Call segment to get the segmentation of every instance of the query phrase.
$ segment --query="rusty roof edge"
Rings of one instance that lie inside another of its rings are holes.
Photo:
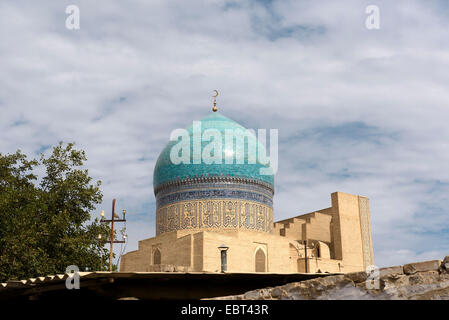
[[[249,276],[256,275],[261,277],[270,275],[287,276],[304,276],[312,278],[316,277],[338,275],[344,273],[268,273],[246,272],[231,272],[227,273],[213,272],[121,272],[99,271],[94,271],[92,272],[79,272],[80,279],[88,279],[115,278],[129,278],[150,275],[159,275],[163,276],[169,275],[175,277],[185,275],[202,275],[225,276],[234,276],[245,275]],[[49,275],[21,280],[9,280],[6,282],[0,284],[0,291],[10,289],[23,288],[66,280],[74,274],[70,274],[66,273],[64,274]]]

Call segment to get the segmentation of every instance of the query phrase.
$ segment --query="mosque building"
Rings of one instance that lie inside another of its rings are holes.
[[[177,141],[170,141],[160,154],[154,169],[153,184],[156,201],[156,237],[139,241],[137,250],[126,253],[121,259],[120,272],[145,272],[167,270],[178,270],[202,272],[219,272],[221,268],[221,253],[219,247],[224,244],[227,248],[227,272],[259,272],[282,273],[349,272],[364,271],[374,263],[371,232],[369,201],[367,197],[339,192],[331,193],[331,207],[275,222],[273,214],[274,175],[261,174],[262,165],[259,161],[255,163],[241,162],[213,164],[181,163],[175,164],[171,161],[170,152]],[[213,112],[201,120],[201,134],[210,129],[216,129],[225,136],[225,130],[232,130],[243,135],[246,129],[234,121],[220,114],[215,105]],[[232,150],[223,149],[223,158],[243,152],[245,160],[252,157],[253,149],[238,150],[237,142]],[[254,135],[245,135],[244,139],[257,145],[257,150],[265,152],[265,148]],[[186,129],[192,140],[194,133],[193,126]],[[194,158],[193,146],[189,157]]]

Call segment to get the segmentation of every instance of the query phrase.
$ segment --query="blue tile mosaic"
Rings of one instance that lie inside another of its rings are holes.
[[[272,198],[255,192],[246,191],[240,190],[218,189],[211,189],[207,190],[196,190],[186,191],[174,193],[159,197],[157,197],[157,206],[158,208],[169,204],[181,201],[203,199],[241,199],[259,202],[266,205],[272,207]]]
[[[213,176],[228,176],[255,179],[269,184],[274,186],[274,175],[265,175],[261,174],[260,169],[268,166],[259,163],[253,147],[250,151],[247,145],[255,145],[257,152],[262,152],[265,156],[266,152],[265,147],[260,143],[254,135],[247,135],[246,129],[234,121],[218,113],[213,113],[201,120],[201,135],[205,130],[212,129],[216,129],[221,133],[222,137],[223,154],[222,155],[223,163],[217,164],[207,164],[203,162],[199,164],[193,164],[194,155],[193,140],[193,125],[186,129],[190,135],[190,164],[173,164],[170,159],[170,154],[172,147],[178,143],[177,141],[170,141],[161,153],[157,161],[154,171],[153,185],[155,189],[159,186],[168,182],[177,181],[189,178]],[[237,130],[236,138],[234,140],[232,151],[226,149],[225,136],[226,130]],[[244,157],[242,164],[238,164],[234,158],[237,154]],[[243,149],[235,142],[240,138],[244,140]],[[201,141],[202,151],[209,143],[209,141]],[[255,163],[248,163],[248,159],[254,158],[258,161]],[[226,159],[234,159],[232,164],[225,164]]]

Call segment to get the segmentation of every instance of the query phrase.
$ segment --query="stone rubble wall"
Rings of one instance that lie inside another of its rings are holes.
[[[449,255],[442,260],[436,260],[412,263],[401,266],[382,268],[378,270],[378,286],[370,279],[376,277],[370,276],[365,272],[361,272],[330,276],[292,283],[276,287],[259,289],[247,292],[245,294],[213,298],[220,300],[309,300],[313,299],[358,300],[443,300],[449,300]]]

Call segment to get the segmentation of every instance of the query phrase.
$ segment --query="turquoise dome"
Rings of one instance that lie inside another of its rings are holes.
[[[190,164],[173,164],[170,159],[170,153],[173,146],[179,143],[179,140],[175,141],[170,141],[162,151],[156,163],[153,178],[153,185],[154,189],[165,183],[180,181],[191,178],[211,176],[229,176],[254,180],[269,184],[273,187],[274,183],[274,175],[261,174],[260,169],[269,167],[260,163],[257,154],[250,154],[250,156],[258,160],[254,163],[248,163],[248,142],[255,143],[257,152],[262,152],[266,155],[265,146],[258,141],[256,137],[252,134],[246,139],[244,139],[244,150],[237,149],[236,138],[234,141],[232,150],[226,149],[225,138],[225,130],[230,129],[230,130],[241,129],[233,132],[240,132],[243,138],[245,128],[234,121],[216,112],[214,112],[201,120],[201,136],[206,129],[216,129],[222,134],[222,164],[207,164],[202,161],[198,164],[193,164],[193,127],[192,125],[186,129],[190,136]],[[243,164],[237,164],[234,158],[236,154],[244,155],[244,159]],[[202,140],[202,146],[201,150],[211,142]],[[232,164],[226,164],[226,159],[234,159]]]

